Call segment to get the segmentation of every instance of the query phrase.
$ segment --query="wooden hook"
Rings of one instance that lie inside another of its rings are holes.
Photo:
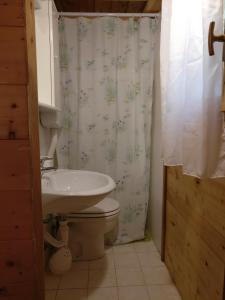
[[[214,32],[215,26],[215,22],[213,21],[214,22],[210,22],[208,36],[208,45],[209,55],[212,56],[215,54],[214,49],[214,42],[223,42],[224,44],[225,40],[225,36],[224,34],[222,35],[215,35]]]

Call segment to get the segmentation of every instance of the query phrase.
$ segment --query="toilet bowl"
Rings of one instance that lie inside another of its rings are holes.
[[[80,211],[71,213],[67,215],[67,218],[70,229],[69,240],[69,247],[71,251],[73,260],[93,260],[104,256],[104,235],[109,232],[116,228],[118,221],[118,217],[120,209],[117,201],[111,198],[104,198],[102,201],[91,207]]]

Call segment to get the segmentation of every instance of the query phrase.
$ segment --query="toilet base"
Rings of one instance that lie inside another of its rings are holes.
[[[69,243],[69,247],[71,251],[72,255],[72,260],[75,261],[87,261],[94,260],[100,258],[104,256],[104,235],[102,234],[97,235],[93,236],[85,236],[78,233],[74,234],[76,235],[70,237]]]

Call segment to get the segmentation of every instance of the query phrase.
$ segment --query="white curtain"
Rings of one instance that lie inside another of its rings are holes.
[[[70,168],[79,169],[85,169],[102,172],[110,175],[115,181],[117,186],[113,196],[120,202],[121,211],[119,228],[118,243],[122,243],[144,238],[145,226],[149,196],[149,188],[150,150],[152,97],[154,64],[155,38],[158,25],[158,21],[150,18],[143,18],[137,19],[131,18],[124,20],[115,17],[66,19],[60,24],[61,38],[61,57],[64,123],[64,128],[61,136],[59,150],[60,164]]]
[[[220,111],[220,107],[222,90],[222,44],[215,46],[215,56],[210,57],[208,53],[208,31],[210,21],[216,21],[216,33],[222,34],[223,30],[223,0],[164,0],[162,7],[161,52],[161,79],[163,119],[163,156],[166,165],[182,165],[185,174],[201,177],[216,177],[225,175],[225,157],[224,134],[222,120],[223,116]]]

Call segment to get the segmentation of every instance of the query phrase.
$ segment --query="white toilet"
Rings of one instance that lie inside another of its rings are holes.
[[[117,227],[120,208],[119,203],[115,200],[111,198],[104,198],[102,201],[91,207],[80,211],[69,214],[67,214],[67,218],[69,225],[70,229],[69,240],[69,247],[72,253],[73,260],[93,260],[104,256],[104,235],[108,233]]]

